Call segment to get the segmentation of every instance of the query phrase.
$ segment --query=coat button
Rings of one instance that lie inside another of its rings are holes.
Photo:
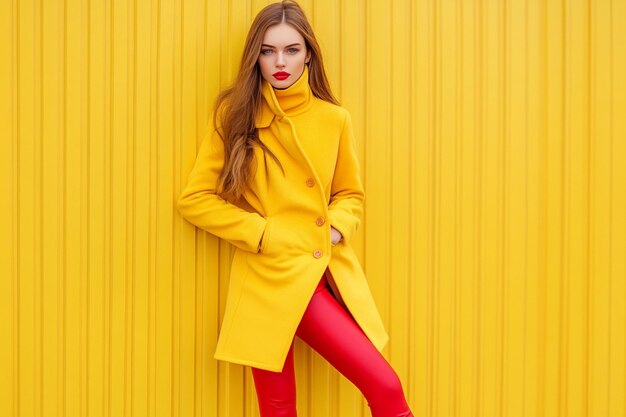
[[[309,187],[313,187],[315,184],[315,180],[312,178],[308,178],[306,181],[306,185]]]
[[[316,225],[321,226],[325,223],[325,221],[324,217],[320,216],[316,219]]]
[[[313,256],[318,259],[322,257],[322,251],[318,250],[316,250],[313,252]]]

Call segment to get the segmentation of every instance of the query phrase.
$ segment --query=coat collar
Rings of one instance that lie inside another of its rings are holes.
[[[269,82],[263,79],[261,89],[263,98],[261,104],[261,108],[255,119],[255,127],[260,128],[268,127],[275,116],[281,117],[290,117],[307,111],[313,103],[313,95],[309,83],[309,74],[308,65],[305,64],[303,72],[299,78],[290,87],[281,90],[273,88]]]

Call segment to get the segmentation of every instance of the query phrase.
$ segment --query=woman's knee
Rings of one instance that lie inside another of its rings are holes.
[[[374,390],[372,395],[366,396],[373,417],[412,417],[413,415],[406,400],[400,380],[394,372],[393,376],[388,376],[380,381],[378,385],[378,390]]]
[[[375,385],[370,386],[366,397],[369,403],[374,403],[378,404],[385,403],[392,403],[403,402],[405,398],[403,388],[400,379],[394,371],[390,370],[380,374]]]
[[[297,414],[296,409],[296,405],[295,401],[291,399],[279,398],[268,398],[270,399],[265,399],[261,402],[259,402],[260,417],[296,417]]]
[[[293,343],[288,353],[282,372],[274,372],[255,368],[251,368],[255,385],[259,407],[261,417],[296,417],[296,400],[295,377],[293,359]]]

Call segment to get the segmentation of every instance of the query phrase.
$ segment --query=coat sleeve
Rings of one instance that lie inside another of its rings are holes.
[[[265,218],[257,213],[247,211],[223,199],[216,193],[218,177],[223,166],[224,158],[224,149],[223,142],[216,130],[212,130],[205,137],[202,142],[192,170],[188,178],[187,184],[177,202],[177,208],[183,217],[196,226],[217,236],[244,250],[256,253],[259,251],[260,242],[267,222]]]
[[[329,216],[331,225],[342,234],[344,243],[349,243],[357,230],[360,223],[363,210],[364,191],[360,177],[360,168],[356,152],[356,144],[350,115],[347,111],[342,131],[335,170],[331,186],[331,194],[329,206]]]

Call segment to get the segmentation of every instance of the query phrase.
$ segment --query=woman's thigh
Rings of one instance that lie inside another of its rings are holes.
[[[399,378],[391,366],[376,348],[347,311],[340,306],[327,287],[319,285],[305,312],[296,334],[306,343],[323,357],[362,392],[371,408],[374,417],[408,416],[412,415],[407,404]]]
[[[412,416],[405,399],[400,382],[396,373],[359,327],[351,316],[337,301],[331,294],[325,276],[318,284],[295,334],[316,351],[361,391],[366,398],[374,417],[397,417]],[[261,417],[296,417],[296,391],[292,343],[282,372],[273,372],[252,368],[253,375],[259,403]]]
[[[381,381],[387,378],[395,379],[396,375],[384,358],[367,337],[348,312],[341,307],[326,287],[314,294],[305,312],[296,334],[300,338],[323,357],[342,374],[359,388],[366,397],[373,391],[377,390]]]

